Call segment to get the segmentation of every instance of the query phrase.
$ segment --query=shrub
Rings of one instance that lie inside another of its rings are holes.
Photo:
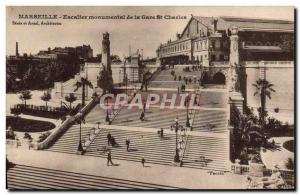
[[[14,140],[16,136],[16,135],[12,130],[8,130],[7,132],[6,130],[6,139],[10,139]]]
[[[286,168],[290,170],[294,170],[294,160],[292,158],[288,158],[286,164],[285,163]]]
[[[24,139],[32,140],[32,139],[31,135],[27,132],[25,132],[24,135]]]

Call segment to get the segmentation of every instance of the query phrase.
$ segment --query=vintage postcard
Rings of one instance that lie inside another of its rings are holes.
[[[11,190],[227,190],[247,190],[265,189],[295,190],[295,119],[295,7],[178,7],[66,6],[6,6],[6,189]]]

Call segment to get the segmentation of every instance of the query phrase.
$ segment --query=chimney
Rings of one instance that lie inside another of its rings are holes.
[[[212,31],[213,33],[217,32],[217,25],[218,19],[217,18],[213,18],[212,23]]]
[[[16,42],[16,56],[19,57],[18,46],[18,42]]]

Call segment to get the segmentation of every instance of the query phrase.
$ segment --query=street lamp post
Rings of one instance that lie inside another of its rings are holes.
[[[81,139],[81,128],[82,118],[82,114],[80,111],[78,117],[79,120],[78,121],[80,126],[79,137],[79,143],[77,151],[78,154],[82,154],[83,153],[83,149]]]
[[[189,116],[189,102],[190,100],[188,95],[187,94],[186,105],[187,110],[187,114],[186,117],[187,115],[186,127],[190,127]]]
[[[184,130],[183,126],[181,125],[179,125],[178,118],[175,119],[175,124],[171,126],[171,130],[174,128],[176,136],[176,149],[174,158],[174,162],[179,163],[177,162],[181,162],[180,161],[178,146],[178,131],[179,129]]]

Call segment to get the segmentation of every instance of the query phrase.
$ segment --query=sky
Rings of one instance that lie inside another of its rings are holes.
[[[270,18],[290,20],[294,20],[294,12],[293,7],[229,7],[185,7],[181,6],[175,7],[110,7],[106,6],[98,7],[73,7],[62,6],[58,7],[7,7],[6,12],[6,55],[15,55],[15,42],[19,43],[19,54],[28,53],[34,54],[41,50],[45,50],[49,47],[53,48],[58,47],[86,45],[90,45],[94,51],[94,55],[101,53],[101,47],[102,35],[105,31],[110,33],[111,53],[118,55],[122,58],[129,54],[129,48],[134,51],[143,49],[143,58],[156,56],[155,51],[160,44],[166,42],[170,39],[174,40],[177,33],[181,33],[192,15],[199,16],[229,16],[263,18]],[[186,16],[186,19],[163,19],[159,20],[155,19],[146,19],[106,20],[101,19],[91,20],[80,19],[76,20],[56,19],[58,20],[42,20],[47,21],[59,22],[63,25],[40,26],[24,25],[12,25],[13,21],[30,21],[27,19],[19,20],[19,14],[57,14],[58,16],[67,15],[74,16],[79,14],[85,16],[137,15],[140,16],[144,15],[151,16],[161,15]]]

